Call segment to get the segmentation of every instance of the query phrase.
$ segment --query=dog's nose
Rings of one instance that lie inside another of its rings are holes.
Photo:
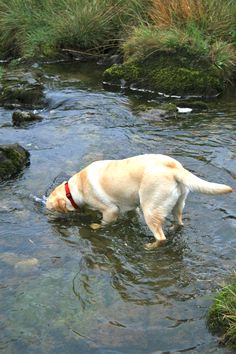
[[[52,204],[48,198],[47,201],[45,203],[46,208],[50,210],[53,209],[52,206]]]

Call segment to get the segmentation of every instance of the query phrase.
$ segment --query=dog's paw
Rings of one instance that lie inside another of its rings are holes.
[[[103,225],[96,223],[92,223],[91,225],[90,223],[90,228],[93,230],[97,230],[103,227],[101,226]]]
[[[161,246],[162,243],[163,245],[163,242],[161,241],[156,241],[154,242],[145,244],[144,247],[145,250],[152,250],[157,248]]]
[[[180,230],[181,230],[184,225],[183,223],[181,224],[174,224],[169,228],[170,232],[176,232]]]

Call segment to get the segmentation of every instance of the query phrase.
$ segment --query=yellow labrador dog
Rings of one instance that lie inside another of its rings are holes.
[[[82,170],[71,177],[68,182],[65,182],[58,186],[49,196],[46,203],[46,207],[51,210],[55,210],[61,212],[69,212],[84,206],[100,211],[103,217],[102,222],[102,226],[117,220],[119,213],[125,212],[136,208],[140,206],[143,212],[145,220],[155,238],[155,242],[149,243],[144,248],[151,249],[158,247],[166,238],[163,232],[162,226],[167,215],[172,211],[176,227],[182,225],[182,212],[188,192],[193,191],[208,194],[222,194],[232,192],[232,188],[226,185],[208,182],[199,178],[184,168],[179,162],[172,158],[164,155],[156,154],[147,154],[120,160],[104,160],[94,162]]]

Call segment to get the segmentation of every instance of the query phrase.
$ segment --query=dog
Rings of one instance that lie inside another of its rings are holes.
[[[183,226],[182,213],[187,195],[190,191],[213,195],[218,194],[230,193],[234,190],[229,186],[221,184],[208,182],[196,176],[187,170],[176,160],[168,156],[159,154],[146,154],[119,160],[103,160],[94,162],[71,177],[68,181],[61,184],[50,194],[46,202],[46,208],[64,213],[78,209],[84,206],[100,211],[102,215],[101,227],[117,220],[118,215],[141,206],[146,223],[154,235],[155,241],[145,245],[146,250],[151,250],[161,245],[166,239],[162,227],[166,216],[172,211],[174,222],[174,228]]]

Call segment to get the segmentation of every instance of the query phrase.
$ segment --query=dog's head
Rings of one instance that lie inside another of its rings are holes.
[[[50,210],[54,210],[56,211],[65,213],[71,211],[75,210],[75,209],[71,204],[70,200],[67,198],[66,193],[65,186],[65,182],[64,182],[58,186],[52,191],[47,199],[46,204],[46,208]]]

